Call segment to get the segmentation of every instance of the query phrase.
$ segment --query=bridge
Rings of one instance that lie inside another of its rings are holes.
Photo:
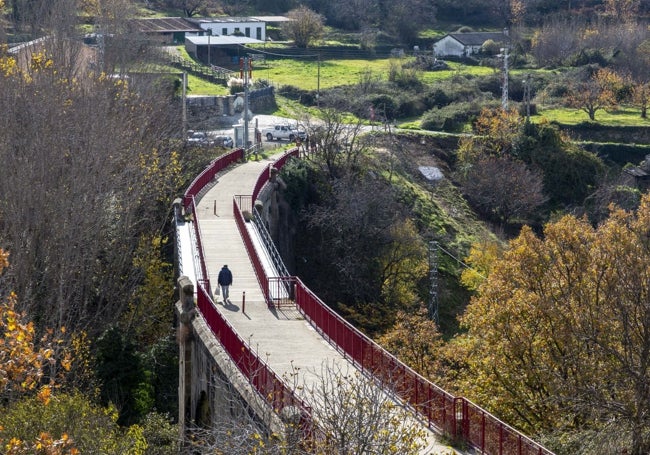
[[[174,203],[179,299],[177,303],[179,351],[179,421],[182,431],[193,425],[217,426],[219,422],[242,413],[252,415],[270,433],[290,435],[304,441],[326,437],[320,430],[315,408],[306,399],[297,383],[314,384],[324,364],[353,369],[369,379],[412,415],[410,423],[425,429],[424,454],[458,453],[440,440],[454,441],[474,452],[489,454],[552,455],[548,450],[465,398],[454,396],[419,375],[337,315],[297,278],[278,272],[282,265],[274,259],[274,247],[262,241],[262,234],[251,219],[258,210],[258,199],[268,198],[273,186],[273,169],[281,169],[291,157],[300,158],[299,149],[282,152],[271,159],[251,160],[241,148],[214,160],[192,183],[183,196]],[[216,293],[218,272],[225,263],[233,271],[234,279],[228,302]],[[216,377],[227,378],[238,404],[234,406],[214,385]]]

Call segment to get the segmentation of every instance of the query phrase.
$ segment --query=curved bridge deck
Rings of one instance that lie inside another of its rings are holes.
[[[268,307],[265,296],[270,294],[266,277],[258,279],[260,268],[259,259],[248,256],[252,241],[242,237],[239,229],[244,223],[234,202],[239,196],[257,194],[264,174],[281,154],[268,159],[235,163],[242,156],[240,151],[221,158],[195,180],[186,194],[183,204],[186,210],[194,204],[195,223],[189,223],[196,239],[190,240],[188,235],[181,243],[180,260],[183,275],[191,275],[189,262],[194,264],[194,280],[200,313],[214,334],[219,333],[220,342],[231,355],[239,356],[243,350],[257,356],[271,373],[264,373],[263,384],[257,384],[258,390],[273,391],[268,396],[277,396],[278,380],[268,378],[273,375],[300,384],[315,384],[324,365],[338,365],[342,371],[361,366],[364,373],[373,375],[392,387],[391,380],[397,384],[389,393],[399,395],[420,417],[413,419],[428,432],[425,454],[457,453],[450,447],[440,443],[437,434],[430,425],[439,425],[438,429],[454,435],[481,453],[525,455],[529,454],[548,455],[552,453],[462,397],[454,397],[422,378],[368,340],[323,306],[313,294],[299,282],[295,290],[297,306]],[[229,300],[224,304],[223,297],[214,295],[219,271],[226,263],[234,275]],[[229,325],[236,334],[227,339],[221,333],[229,330]],[[286,397],[286,391],[280,391],[279,395]],[[312,322],[321,326],[315,328]]]
[[[214,297],[218,304],[218,310],[223,314],[236,330],[279,376],[291,374],[294,367],[299,367],[301,371],[318,370],[323,361],[342,359],[341,355],[311,327],[297,309],[284,307],[280,309],[268,308],[266,302],[233,215],[233,199],[235,195],[249,194],[260,174],[272,163],[271,159],[237,165],[224,174],[218,177],[217,181],[199,201],[197,210],[206,263],[213,294],[217,285],[217,276],[223,264],[227,264],[233,275],[233,284],[230,288],[229,302],[225,305],[222,295]]]

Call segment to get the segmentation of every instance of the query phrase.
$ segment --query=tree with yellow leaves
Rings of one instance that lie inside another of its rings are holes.
[[[611,216],[596,229],[587,220],[568,216],[546,226],[543,238],[539,238],[528,228],[524,228],[500,259],[496,260],[487,279],[479,288],[462,319],[467,333],[455,341],[463,347],[468,368],[465,383],[466,392],[471,398],[529,433],[564,433],[564,439],[556,444],[560,453],[627,453],[637,455],[650,453],[650,388],[648,382],[650,369],[650,193],[646,193],[637,212],[627,212],[613,206]]]
[[[428,315],[426,310],[422,309],[414,313],[401,311],[397,313],[394,326],[376,341],[419,374],[434,382],[439,383],[439,379],[443,377],[441,362],[442,357],[441,352],[444,343],[435,322]]]
[[[591,121],[595,121],[595,114],[598,110],[615,108],[618,103],[616,96],[616,91],[622,82],[622,78],[612,70],[606,68],[602,68],[594,72],[588,80],[574,85],[570,88],[566,101],[568,106],[582,110],[586,113]]]
[[[12,403],[26,395],[35,393],[38,400],[45,406],[49,404],[52,388],[56,386],[53,378],[44,378],[44,367],[55,362],[55,355],[54,343],[43,338],[40,343],[40,347],[36,347],[34,324],[16,310],[16,294],[10,293],[6,300],[0,302],[0,331],[3,335],[0,339],[0,398],[3,403]],[[13,437],[5,442],[2,437],[2,419],[0,419],[0,444],[6,454],[19,455],[31,453],[49,455],[73,455],[78,454],[66,432],[57,440],[46,432],[39,433],[32,442]],[[8,265],[8,254],[0,248],[0,275]],[[67,370],[71,359],[67,356],[61,360]]]

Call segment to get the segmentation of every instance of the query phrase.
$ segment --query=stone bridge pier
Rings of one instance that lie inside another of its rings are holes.
[[[187,277],[182,275],[178,280],[179,299],[175,305],[177,320],[177,339],[179,346],[179,424],[181,440],[185,441],[188,434],[194,429],[211,430],[226,427],[232,427],[234,423],[240,422],[264,435],[283,434],[289,428],[256,392],[219,343],[195,307],[193,282]]]

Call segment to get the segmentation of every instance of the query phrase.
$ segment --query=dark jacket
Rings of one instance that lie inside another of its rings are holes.
[[[231,271],[226,267],[223,267],[220,271],[218,277],[218,284],[224,286],[222,285],[226,285],[228,286],[232,284],[233,279]]]

